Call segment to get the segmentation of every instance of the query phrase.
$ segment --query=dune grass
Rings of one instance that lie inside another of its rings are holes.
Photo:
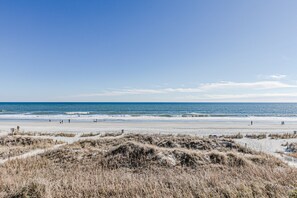
[[[100,135],[99,131],[98,133],[94,133],[90,132],[92,133],[84,133],[81,135],[79,136],[82,137],[91,137]]]
[[[158,135],[134,135],[128,134],[115,139],[109,139],[105,138],[93,140],[84,140],[49,151],[41,155],[20,160],[10,161],[0,166],[0,197],[287,197],[296,195],[297,183],[297,170],[288,166],[278,159],[268,155],[243,148],[230,139],[219,138],[213,139],[188,136]]]
[[[12,135],[12,133],[8,134],[11,136],[42,136],[59,137],[75,137],[76,135],[77,134],[71,133],[61,132],[55,133],[39,132],[31,132],[19,131],[15,131]]]
[[[120,131],[122,132],[108,132],[101,134],[101,137],[115,137],[120,136],[124,134],[124,131]]]
[[[255,139],[263,139],[267,138],[267,135],[263,133],[264,134],[246,134],[245,136],[246,138]]]
[[[297,134],[293,133],[282,133],[278,134],[269,134],[269,137],[272,139],[290,139],[297,138]]]
[[[235,139],[242,139],[244,136],[240,133],[236,133],[238,134],[230,135],[224,135],[220,136],[220,138]]]

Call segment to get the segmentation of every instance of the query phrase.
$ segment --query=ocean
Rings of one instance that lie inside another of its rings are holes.
[[[111,120],[151,120],[183,120],[192,119],[215,118],[258,118],[256,117],[267,118],[271,117],[283,119],[284,117],[297,119],[297,103],[120,103],[98,102],[94,103],[84,102],[75,103],[65,102],[61,103],[35,102],[26,103],[20,102],[15,102],[11,103],[3,102],[0,105],[0,120],[13,120],[18,119],[23,120],[40,119],[38,120],[55,119],[75,119],[79,120],[90,119]]]

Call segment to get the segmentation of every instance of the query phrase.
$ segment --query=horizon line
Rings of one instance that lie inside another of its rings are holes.
[[[255,101],[249,102],[231,101],[221,101],[223,102],[217,101],[208,101],[210,102],[204,101],[195,102],[183,101],[156,101],[152,102],[148,101],[130,101],[122,102],[116,101],[118,102],[112,101],[73,101],[11,101],[0,101],[0,103],[293,103],[297,103],[297,101],[295,102],[272,102],[266,101],[268,102],[258,101],[260,102]]]

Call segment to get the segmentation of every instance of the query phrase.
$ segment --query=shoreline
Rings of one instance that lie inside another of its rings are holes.
[[[262,115],[255,116],[233,115],[223,115],[219,116],[215,115],[193,115],[189,114],[188,116],[176,115],[139,115],[117,114],[110,115],[106,114],[61,114],[17,114],[0,114],[0,120],[20,120],[45,121],[50,119],[53,120],[59,120],[63,119],[67,120],[70,119],[79,122],[87,121],[96,119],[99,121],[169,121],[167,122],[175,121],[173,122],[180,121],[184,122],[187,121],[217,121],[215,122],[222,121],[251,121],[272,122],[279,122],[283,121],[290,122],[297,122],[297,115],[278,116]]]

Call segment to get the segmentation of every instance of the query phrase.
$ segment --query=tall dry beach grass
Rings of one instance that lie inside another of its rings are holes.
[[[49,151],[41,155],[20,160],[10,161],[0,166],[0,197],[7,197],[290,197],[296,197],[297,181],[297,170],[288,166],[281,161],[269,155],[253,151],[235,144],[232,140],[221,138],[203,138],[187,136],[155,135],[125,135],[118,137],[103,138],[95,140],[84,140]]]

